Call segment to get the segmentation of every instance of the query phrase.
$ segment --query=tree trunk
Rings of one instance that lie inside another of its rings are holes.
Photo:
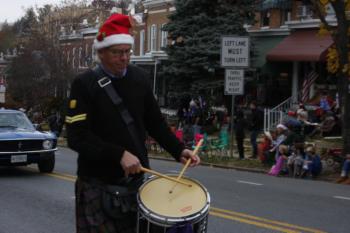
[[[338,72],[338,80],[339,96],[342,118],[341,116],[342,124],[342,128],[343,144],[344,154],[350,154],[350,104],[349,81],[348,72],[343,73],[343,67],[349,63],[348,54],[349,54],[349,50],[348,46],[349,40],[347,33],[348,33],[349,25],[345,12],[345,7],[344,2],[340,1],[332,2],[332,5],[336,13],[338,25],[335,37],[335,42],[339,57],[340,68]]]

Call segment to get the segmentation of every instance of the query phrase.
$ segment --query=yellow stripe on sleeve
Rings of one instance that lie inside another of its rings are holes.
[[[80,114],[78,115],[73,116],[71,117],[67,116],[66,115],[65,122],[70,124],[75,122],[80,121],[86,120],[87,116],[87,114]]]

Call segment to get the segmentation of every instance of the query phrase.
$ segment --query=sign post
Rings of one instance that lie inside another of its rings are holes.
[[[234,131],[233,132],[234,120],[234,112],[235,96],[244,94],[244,69],[232,69],[233,68],[248,68],[250,64],[249,61],[250,46],[249,37],[233,36],[222,36],[221,47],[221,67],[225,67],[225,84],[224,95],[232,95],[231,115],[230,120],[231,128],[230,133],[231,137],[230,144],[230,156],[233,157]],[[231,69],[226,69],[230,67]]]

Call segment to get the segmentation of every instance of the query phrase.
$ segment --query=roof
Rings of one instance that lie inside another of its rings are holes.
[[[334,43],[330,35],[324,36],[318,36],[318,30],[301,30],[293,32],[283,40],[275,47],[267,53],[266,59],[270,61],[325,61],[327,49]]]

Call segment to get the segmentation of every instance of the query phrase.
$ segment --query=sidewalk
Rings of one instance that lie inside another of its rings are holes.
[[[210,167],[228,169],[233,169],[241,171],[245,171],[257,173],[263,173],[267,174],[270,168],[262,163],[257,159],[250,159],[238,160],[238,154],[234,152],[233,158],[224,156],[225,157],[213,156],[209,157],[208,155],[202,153],[200,154],[201,160],[201,165]],[[171,157],[168,153],[164,152],[159,152],[149,151],[149,159],[154,159],[175,162],[174,158]],[[339,173],[331,172],[329,170],[325,169],[322,173],[316,180],[320,180],[324,181],[333,182],[339,177]],[[58,146],[63,147],[67,147],[67,143],[65,138],[60,137],[58,140]],[[315,141],[316,144],[320,144],[322,150],[326,144],[322,141]],[[246,148],[245,155],[246,158],[250,156],[250,148]],[[282,179],[286,176],[281,176]]]

